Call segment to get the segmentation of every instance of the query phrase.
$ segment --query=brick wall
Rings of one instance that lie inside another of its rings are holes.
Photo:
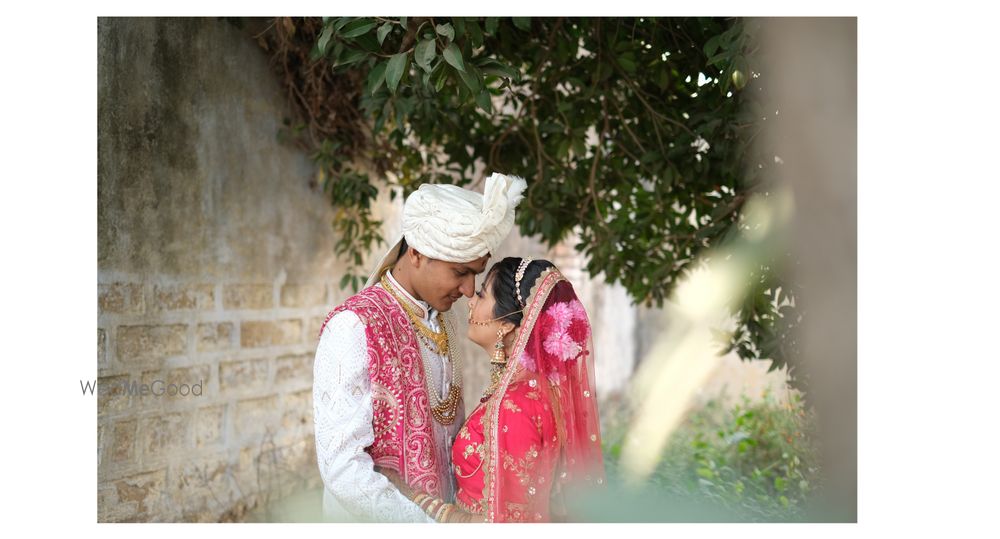
[[[98,521],[201,521],[242,520],[246,512],[294,492],[320,486],[313,439],[312,370],[318,329],[329,308],[348,295],[335,285],[344,269],[333,255],[332,209],[323,196],[307,187],[314,170],[307,156],[276,141],[286,102],[265,56],[244,30],[218,19],[102,19],[98,21],[99,68],[97,349]],[[198,395],[129,394],[131,383],[137,389],[198,388]],[[385,196],[378,210],[396,211]]]
[[[311,387],[316,335],[329,305],[339,302],[344,294],[331,283],[152,284],[136,277],[135,281],[99,284],[98,385],[108,390],[98,394],[99,470],[99,520],[210,520],[242,518],[242,511],[319,483],[312,436]],[[185,386],[200,387],[199,395],[154,395]],[[137,391],[148,385],[147,395],[130,392],[133,381]]]

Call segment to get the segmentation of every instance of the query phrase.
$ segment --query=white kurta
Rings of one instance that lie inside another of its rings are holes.
[[[324,517],[328,520],[344,522],[368,521],[381,522],[433,522],[420,508],[404,496],[381,474],[375,471],[373,459],[363,450],[374,442],[372,393],[368,368],[367,345],[364,325],[353,312],[343,311],[332,317],[321,335],[315,358],[313,396],[317,460],[324,485],[323,504]],[[452,501],[454,494],[454,478],[451,465],[450,450],[455,437],[465,418],[461,406],[455,421],[448,428],[432,420],[437,458],[445,464],[446,477],[440,478],[445,499]],[[451,365],[447,357],[434,353],[421,342],[421,357],[441,387],[443,399],[450,387]],[[437,313],[425,303],[415,300],[389,274],[389,280],[396,292],[420,308],[418,312],[425,314],[424,324],[438,332]]]

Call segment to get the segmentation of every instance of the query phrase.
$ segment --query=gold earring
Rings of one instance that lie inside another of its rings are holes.
[[[495,344],[495,349],[491,361],[494,364],[505,364],[507,360],[504,348],[505,348],[503,340],[505,334],[503,329],[499,329],[497,332],[497,340]]]

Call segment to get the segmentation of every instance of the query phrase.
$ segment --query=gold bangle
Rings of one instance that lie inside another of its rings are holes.
[[[446,522],[445,515],[449,512],[448,508],[450,504],[442,503],[435,513],[434,520],[438,522]]]
[[[439,500],[435,498],[436,499],[432,499],[425,510],[427,514],[433,518],[434,514],[437,509],[439,504]]]

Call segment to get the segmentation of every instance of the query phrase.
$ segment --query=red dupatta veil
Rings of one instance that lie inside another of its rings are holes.
[[[594,378],[594,356],[589,319],[572,286],[556,268],[549,268],[539,275],[528,296],[520,330],[510,353],[510,364],[493,395],[501,397],[487,400],[484,421],[484,443],[488,456],[484,479],[485,515],[488,521],[496,522],[503,519],[501,508],[518,486],[509,474],[497,473],[503,434],[499,429],[500,403],[510,384],[520,381],[528,382],[533,387],[546,388],[556,424],[560,455],[546,475],[552,478],[551,510],[554,518],[561,516],[565,492],[579,494],[582,489],[604,485],[604,472]]]

